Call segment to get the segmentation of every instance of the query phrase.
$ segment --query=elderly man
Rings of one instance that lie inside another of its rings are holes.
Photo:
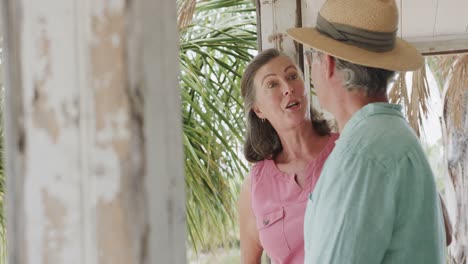
[[[423,58],[412,45],[396,37],[398,22],[398,11],[395,0],[328,0],[320,10],[315,28],[294,28],[287,31],[292,38],[310,48],[306,53],[311,69],[311,76],[321,106],[333,114],[337,121],[341,135],[323,170],[314,192],[310,194],[304,225],[305,243],[305,263],[322,264],[373,263],[445,263],[445,237],[442,213],[431,168],[416,136],[402,115],[400,106],[388,103],[386,88],[395,71],[405,71],[416,70],[423,66]]]

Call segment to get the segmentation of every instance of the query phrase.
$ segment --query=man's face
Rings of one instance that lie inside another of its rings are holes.
[[[327,87],[325,66],[323,62],[324,58],[322,53],[312,49],[308,49],[305,53],[306,60],[309,67],[310,76],[310,80],[313,85],[321,107],[327,110],[329,110],[327,107],[328,103],[329,91],[326,87]]]

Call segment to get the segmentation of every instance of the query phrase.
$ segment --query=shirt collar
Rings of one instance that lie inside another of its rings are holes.
[[[344,139],[344,138],[348,137],[348,133],[350,133],[361,121],[371,116],[384,114],[385,115],[393,115],[398,116],[404,118],[404,117],[401,111],[402,108],[401,105],[386,103],[371,103],[366,105],[352,115],[350,119],[346,124],[343,130],[340,134],[341,134],[340,139]]]

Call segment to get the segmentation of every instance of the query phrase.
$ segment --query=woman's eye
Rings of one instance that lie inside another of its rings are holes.
[[[298,79],[298,75],[297,74],[294,74],[290,75],[289,79],[291,80],[295,80]]]
[[[273,88],[278,84],[275,82],[271,82],[267,84],[267,88]]]

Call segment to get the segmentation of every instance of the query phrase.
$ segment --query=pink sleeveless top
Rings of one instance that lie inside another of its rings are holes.
[[[252,169],[252,184],[251,188],[252,208],[255,215],[261,244],[263,248],[275,264],[304,264],[304,237],[303,233],[304,225],[304,217],[309,194],[311,193],[319,177],[325,161],[331,152],[339,135],[333,133],[328,142],[317,158],[310,161],[306,168],[307,176],[303,189],[295,182],[294,175],[289,175],[279,170],[273,160],[264,160],[256,163]]]

